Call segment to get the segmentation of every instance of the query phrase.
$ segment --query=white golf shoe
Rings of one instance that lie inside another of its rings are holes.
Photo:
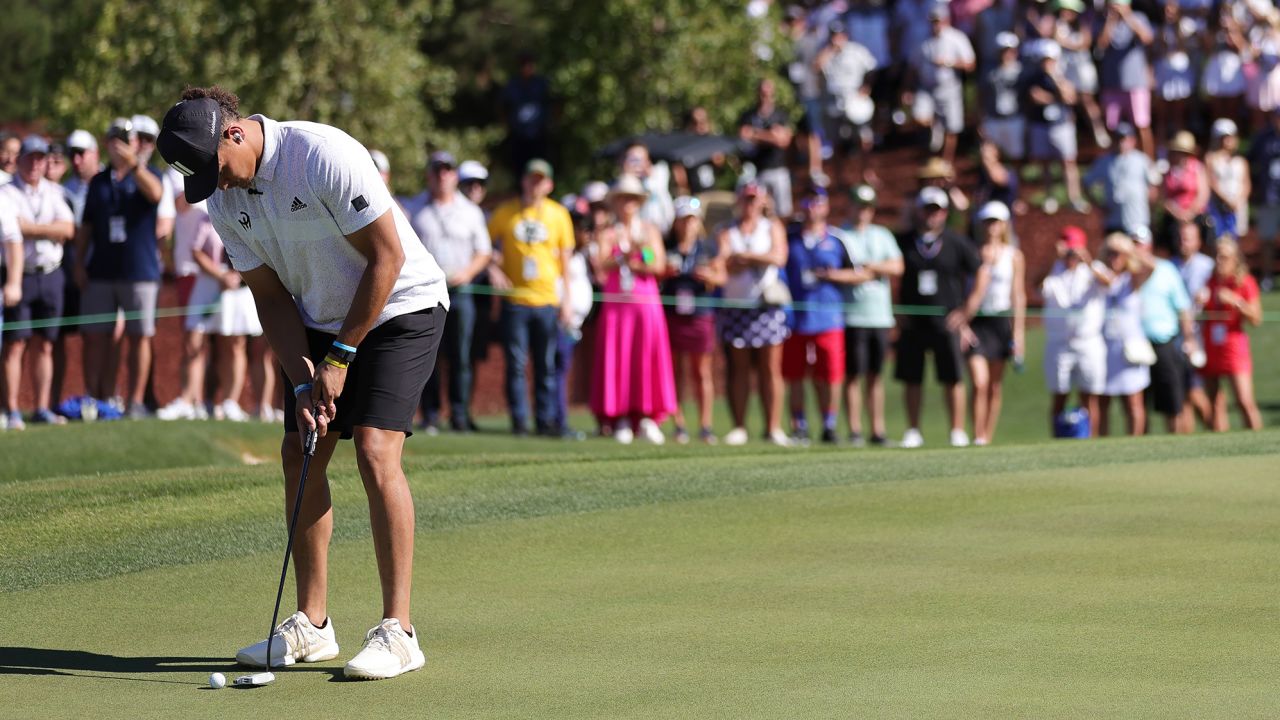
[[[339,651],[332,620],[328,620],[324,628],[315,627],[304,612],[298,611],[277,626],[272,643],[272,667],[288,666],[299,662],[306,663],[322,662],[337,657]],[[265,667],[268,640],[263,640],[239,651],[235,657],[238,664],[254,667]]]
[[[900,447],[908,449],[920,448],[924,443],[923,437],[920,431],[915,428],[910,428],[905,431]]]
[[[395,618],[384,619],[367,633],[365,644],[361,651],[346,664],[344,673],[346,678],[369,680],[389,679],[422,668],[426,660],[420,648],[416,635],[410,637]]]

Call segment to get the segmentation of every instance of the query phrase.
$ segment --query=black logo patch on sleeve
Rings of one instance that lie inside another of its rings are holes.
[[[354,209],[358,212],[365,210],[370,205],[363,195],[360,195],[352,199],[351,203]]]

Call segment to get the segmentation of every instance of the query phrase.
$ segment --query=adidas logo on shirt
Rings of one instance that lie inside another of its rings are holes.
[[[290,212],[295,212],[299,211],[308,207],[308,205],[300,200],[297,196],[295,196],[291,205]]]

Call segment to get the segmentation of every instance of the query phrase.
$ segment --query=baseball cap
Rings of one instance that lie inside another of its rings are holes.
[[[1008,222],[1010,218],[1009,208],[1003,202],[995,201],[991,201],[984,204],[977,213],[975,219],[978,222],[984,222],[990,220],[996,220]]]
[[[1136,129],[1131,123],[1123,122],[1117,125],[1115,132],[1118,137],[1136,137]]]
[[[49,145],[46,139],[38,135],[32,134],[26,136],[21,143],[20,156],[25,156],[29,154],[41,154],[45,155],[49,154]]]
[[[854,201],[862,205],[874,205],[877,199],[877,194],[874,188],[869,185],[864,184],[854,187],[851,191],[851,195]]]
[[[598,204],[606,201],[609,190],[608,185],[602,181],[593,181],[588,183],[584,186],[580,195],[590,204]]]
[[[1038,43],[1036,55],[1039,60],[1059,59],[1061,55],[1061,47],[1056,41],[1044,39]]]
[[[87,131],[82,129],[76,129],[67,137],[66,146],[70,151],[82,150],[97,149],[98,145],[95,137]]]
[[[429,166],[434,168],[444,166],[452,168],[458,167],[455,157],[447,151],[436,151],[429,156]]]
[[[940,3],[934,5],[929,11],[928,15],[931,20],[940,19],[950,19],[950,13],[947,5]]]
[[[1084,10],[1084,3],[1080,0],[1056,0],[1054,7],[1059,10],[1068,10],[1078,13],[1082,13]]]
[[[829,23],[828,27],[828,31],[830,35],[841,34],[846,34],[847,36],[848,30],[844,22],[836,20]]]
[[[1220,118],[1215,120],[1212,126],[1211,133],[1213,137],[1218,138],[1237,135],[1238,129],[1235,122],[1227,118]]]
[[[133,116],[131,119],[134,131],[140,135],[145,135],[155,139],[159,134],[159,128],[155,120],[148,116],[139,114]]]
[[[535,174],[539,174],[549,179],[554,179],[553,169],[550,163],[542,159],[532,159],[526,165],[524,169],[524,175]]]
[[[937,187],[929,186],[922,189],[919,194],[916,201],[917,206],[922,208],[930,206],[936,206],[945,209],[949,208],[949,199],[947,193],[942,189]]]
[[[390,173],[390,165],[388,157],[381,150],[371,149],[369,153],[372,160],[380,173]]]
[[[997,46],[1004,49],[1015,49],[1019,47],[1020,41],[1016,34],[1008,31],[1004,31],[997,34],[996,39]]]
[[[1139,226],[1134,228],[1130,233],[1130,235],[1134,241],[1141,245],[1148,245],[1153,243],[1153,237],[1150,229],[1144,226]]]
[[[1085,248],[1087,243],[1087,237],[1083,229],[1077,226],[1069,225],[1062,229],[1060,237],[1065,242],[1067,249],[1078,250]]]
[[[107,130],[106,135],[108,139],[113,139],[117,138],[130,140],[136,137],[136,131],[130,119],[121,117],[113,120],[110,124]]]
[[[696,216],[700,217],[702,213],[702,203],[698,198],[689,196],[682,196],[674,199],[675,216],[677,220],[684,217]]]
[[[762,186],[755,178],[743,178],[738,181],[737,186],[737,192],[740,197],[751,196],[760,196],[764,191]]]
[[[486,168],[479,162],[472,160],[465,160],[458,166],[459,178],[459,182],[476,181],[482,182],[487,181],[489,174]]]
[[[210,197],[218,184],[218,149],[221,137],[221,114],[217,100],[209,98],[200,98],[178,102],[165,115],[160,134],[157,139],[157,148],[163,158],[183,175],[186,200],[192,204]]]

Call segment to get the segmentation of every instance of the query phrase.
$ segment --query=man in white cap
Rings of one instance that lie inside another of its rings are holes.
[[[1000,32],[995,41],[1000,50],[998,64],[987,72],[983,90],[979,94],[983,112],[980,127],[981,136],[995,144],[1004,158],[1020,163],[1025,157],[1025,131],[1026,121],[1021,108],[1023,68],[1018,54],[1019,42],[1017,35],[1011,32]]]
[[[920,429],[925,353],[933,352],[937,381],[943,386],[950,425],[950,444],[954,447],[965,447],[970,443],[965,429],[965,394],[961,383],[964,364],[961,336],[968,332],[969,321],[976,315],[988,281],[987,270],[969,240],[945,228],[949,202],[945,191],[935,187],[925,187],[916,199],[916,228],[898,239],[903,258],[904,270],[900,287],[900,303],[906,308],[897,347],[896,379],[904,383],[908,426],[901,445],[906,448],[920,447],[924,442]]]
[[[1062,49],[1055,41],[1045,39],[1038,41],[1035,50],[1037,65],[1029,70],[1022,82],[1026,90],[1030,160],[1042,164],[1042,176],[1049,186],[1050,162],[1057,161],[1061,163],[1069,201],[1077,212],[1086,212],[1089,207],[1082,196],[1079,171],[1076,163],[1077,155],[1076,125],[1073,107],[1077,101],[1076,89],[1062,74],[1059,64]],[[1051,212],[1052,207],[1047,199],[1044,207]]]
[[[302,430],[320,435],[297,521],[299,530],[293,550],[299,609],[275,629],[272,658],[267,658],[267,640],[239,650],[236,661],[257,667],[329,660],[340,653],[327,605],[327,559],[334,518],[326,471],[340,437],[354,439],[357,463],[367,498],[382,599],[382,619],[367,633],[364,648],[345,665],[347,678],[386,679],[421,668],[426,663],[410,617],[415,509],[400,459],[422,389],[433,367],[448,302],[443,273],[424,248],[378,174],[366,148],[340,129],[307,122],[278,122],[261,115],[242,117],[236,95],[216,87],[187,89],[166,116],[157,145],[165,159],[184,176],[185,194],[190,203],[209,197],[209,211],[229,259],[255,298],[264,332],[295,390],[287,395],[282,451],[287,508],[292,508],[304,459]]]
[[[482,204],[485,199],[489,174],[484,165],[474,160],[465,160],[458,166],[458,187],[463,196],[478,206]]]
[[[95,137],[86,130],[77,129],[68,136],[66,146],[70,158],[71,174],[63,183],[64,192],[73,210],[77,225],[82,217],[85,198],[90,180],[101,171],[99,148]]]
[[[146,115],[138,114],[130,119],[138,139],[138,157],[143,166],[149,166],[156,150],[156,140],[161,130],[154,119]],[[157,237],[163,241],[171,237],[176,216],[175,191],[168,174],[161,172],[162,192],[161,199],[157,207]]]
[[[22,142],[16,174],[12,182],[0,188],[0,203],[5,203],[16,212],[16,229],[23,244],[23,273],[21,299],[15,306],[4,311],[8,323],[26,323],[61,319],[63,311],[65,276],[62,266],[64,245],[75,236],[74,220],[70,207],[65,203],[59,186],[45,179],[49,149],[48,141],[37,135],[29,135]],[[63,424],[65,420],[52,412],[51,389],[53,366],[53,343],[59,332],[58,324],[36,329],[22,327],[6,332],[3,359],[7,393],[5,400],[9,429],[23,427],[23,419],[17,404],[27,343],[34,338],[35,374],[32,384],[35,393],[36,409],[32,417],[34,423]]]

